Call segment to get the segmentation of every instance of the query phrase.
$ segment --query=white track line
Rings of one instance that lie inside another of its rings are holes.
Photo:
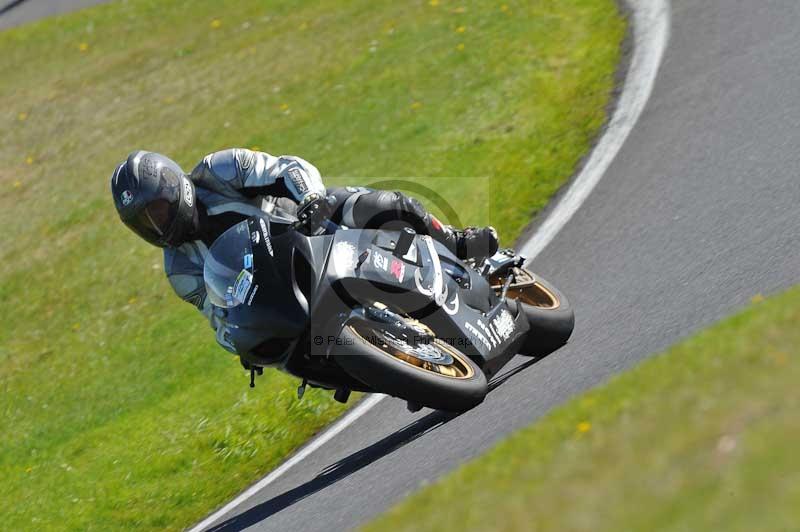
[[[618,104],[604,135],[595,147],[586,165],[545,221],[530,239],[522,244],[519,252],[530,259],[535,258],[552,240],[583,203],[600,180],[636,123],[650,95],[669,35],[669,0],[626,0],[633,13],[633,55]],[[270,484],[348,427],[384,399],[385,395],[374,394],[369,396],[272,472],[191,529],[190,532],[199,532],[210,527],[225,515]]]
[[[532,237],[522,245],[518,251],[523,256],[533,259],[547,246],[581,206],[601,179],[637,122],[650,96],[669,36],[670,14],[669,0],[627,0],[633,16],[633,54],[622,92],[615,111],[604,134],[595,147],[587,163],[558,203]]]

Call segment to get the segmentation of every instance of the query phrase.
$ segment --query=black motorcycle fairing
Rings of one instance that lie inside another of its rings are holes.
[[[243,297],[241,303],[225,310],[223,321],[229,330],[229,338],[238,353],[249,353],[259,348],[262,353],[267,352],[275,356],[275,347],[281,345],[287,348],[307,329],[308,311],[298,300],[293,289],[292,255],[297,244],[297,234],[276,224],[277,234],[272,235],[270,220],[265,217],[253,217],[226,231],[210,248],[209,253],[212,258],[219,254],[230,253],[230,233],[245,234],[252,252],[247,264],[241,266],[252,273],[251,285]],[[275,342],[276,346],[263,346],[266,342]],[[247,231],[242,231],[241,224],[245,225]]]
[[[439,338],[449,342],[457,342],[460,349],[481,367],[491,367],[490,361],[502,356],[507,362],[509,349],[527,334],[528,325],[515,306],[500,301],[485,279],[460,265],[460,261],[443,246],[426,236],[416,236],[414,244],[416,251],[414,260],[396,257],[390,251],[397,236],[388,231],[353,230],[336,232],[332,246],[325,281],[320,286],[324,293],[326,286],[332,287],[330,291],[347,294],[348,301],[336,310],[335,305],[342,297],[330,298],[324,315],[346,317],[355,304],[388,303],[393,308],[420,320],[434,330]],[[320,326],[312,319],[312,335],[328,338],[338,319],[338,332],[348,323],[337,317]],[[330,354],[332,349],[346,350],[347,347],[326,341],[319,353]]]
[[[339,229],[332,234],[307,236],[287,224],[261,216],[245,220],[247,240],[252,255],[242,267],[252,272],[252,286],[237,298],[241,303],[222,310],[232,344],[244,360],[255,366],[272,366],[307,380],[310,384],[333,389],[369,390],[368,386],[359,383],[338,364],[338,357],[352,349],[340,341],[349,319],[361,315],[357,310],[382,303],[395,312],[418,320],[433,331],[438,339],[453,344],[489,376],[513,356],[530,329],[527,320],[514,301],[501,301],[489,284],[477,271],[466,266],[442,245],[427,236],[416,235],[407,251],[400,257],[394,250],[400,232],[379,230]],[[210,251],[212,255],[223,251],[215,242]],[[386,325],[376,322],[377,331]]]

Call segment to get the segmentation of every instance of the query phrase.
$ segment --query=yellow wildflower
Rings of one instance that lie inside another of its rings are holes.
[[[221,20],[217,19],[213,19],[210,24],[210,27],[213,29],[218,29],[220,28],[222,24]]]
[[[439,0],[430,0],[429,3],[429,4],[431,7],[435,7],[439,5]]]
[[[777,365],[782,366],[786,364],[789,360],[789,355],[782,351],[777,351],[775,352],[769,352],[768,355],[772,362],[773,362]]]
[[[751,303],[755,304],[763,302],[765,298],[764,297],[761,293],[754,295],[751,299]]]
[[[15,180],[13,184],[13,188],[19,188],[22,186],[22,182],[18,180]]]
[[[136,297],[132,297],[128,300],[128,304],[131,305],[135,304],[137,302],[137,298]]]
[[[258,152],[259,150],[260,152],[260,146],[255,145],[257,146],[252,146],[251,145],[250,150]]]
[[[21,122],[25,121],[27,119],[28,115],[26,112],[22,112],[18,114],[18,120]]]
[[[284,111],[288,109],[289,109],[289,105],[287,103],[283,103],[280,105],[280,109]]]
[[[73,331],[77,331],[80,330],[81,326],[79,323],[76,323],[72,325],[72,329]]]
[[[411,104],[411,108],[412,110],[416,110],[421,108],[423,104],[421,102],[417,101],[416,101]]]
[[[83,42],[79,44],[78,48],[80,52],[87,52],[89,49],[89,44],[85,42]]]
[[[33,164],[34,160],[32,156],[28,156],[26,159],[26,163],[29,165]]]
[[[466,27],[464,26],[458,26],[455,31],[458,33],[463,33],[466,31]]]
[[[465,47],[464,43],[459,43],[456,48],[458,49],[456,50],[462,51],[466,48]]]
[[[501,9],[502,12],[508,12],[509,10],[509,6],[505,4],[503,4],[500,9]]]
[[[579,433],[586,433],[591,430],[591,425],[592,424],[587,421],[582,421],[584,422],[580,422],[577,426],[577,429]]]

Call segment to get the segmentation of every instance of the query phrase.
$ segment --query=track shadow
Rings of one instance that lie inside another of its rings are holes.
[[[25,2],[27,0],[14,0],[2,6],[0,6],[0,15],[2,15],[21,4]]]
[[[310,481],[270,499],[207,530],[213,531],[239,531],[262,521],[313,494],[341,480],[431,431],[459,416],[460,414],[435,411],[407,425],[402,429],[331,465]]]
[[[538,357],[534,358],[531,358],[525,362],[497,376],[488,383],[488,388],[490,393],[503,384],[512,377],[531,366],[543,359],[545,357]]]
[[[396,432],[333,464],[322,471],[314,478],[292,489],[274,497],[208,529],[215,532],[229,532],[240,531],[262,521],[313,494],[326,488],[410,443],[429,432],[438,428],[461,415],[457,413],[434,411],[413,422]],[[490,392],[503,384],[513,376],[542,359],[533,358],[497,376],[489,384]]]

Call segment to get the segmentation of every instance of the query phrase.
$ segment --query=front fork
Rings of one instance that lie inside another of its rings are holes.
[[[426,328],[409,323],[404,317],[390,310],[384,306],[373,305],[366,307],[359,307],[353,308],[342,324],[339,330],[339,336],[344,328],[354,323],[363,323],[373,326],[377,326],[385,333],[403,341],[413,347],[423,344],[429,344],[435,339]]]

